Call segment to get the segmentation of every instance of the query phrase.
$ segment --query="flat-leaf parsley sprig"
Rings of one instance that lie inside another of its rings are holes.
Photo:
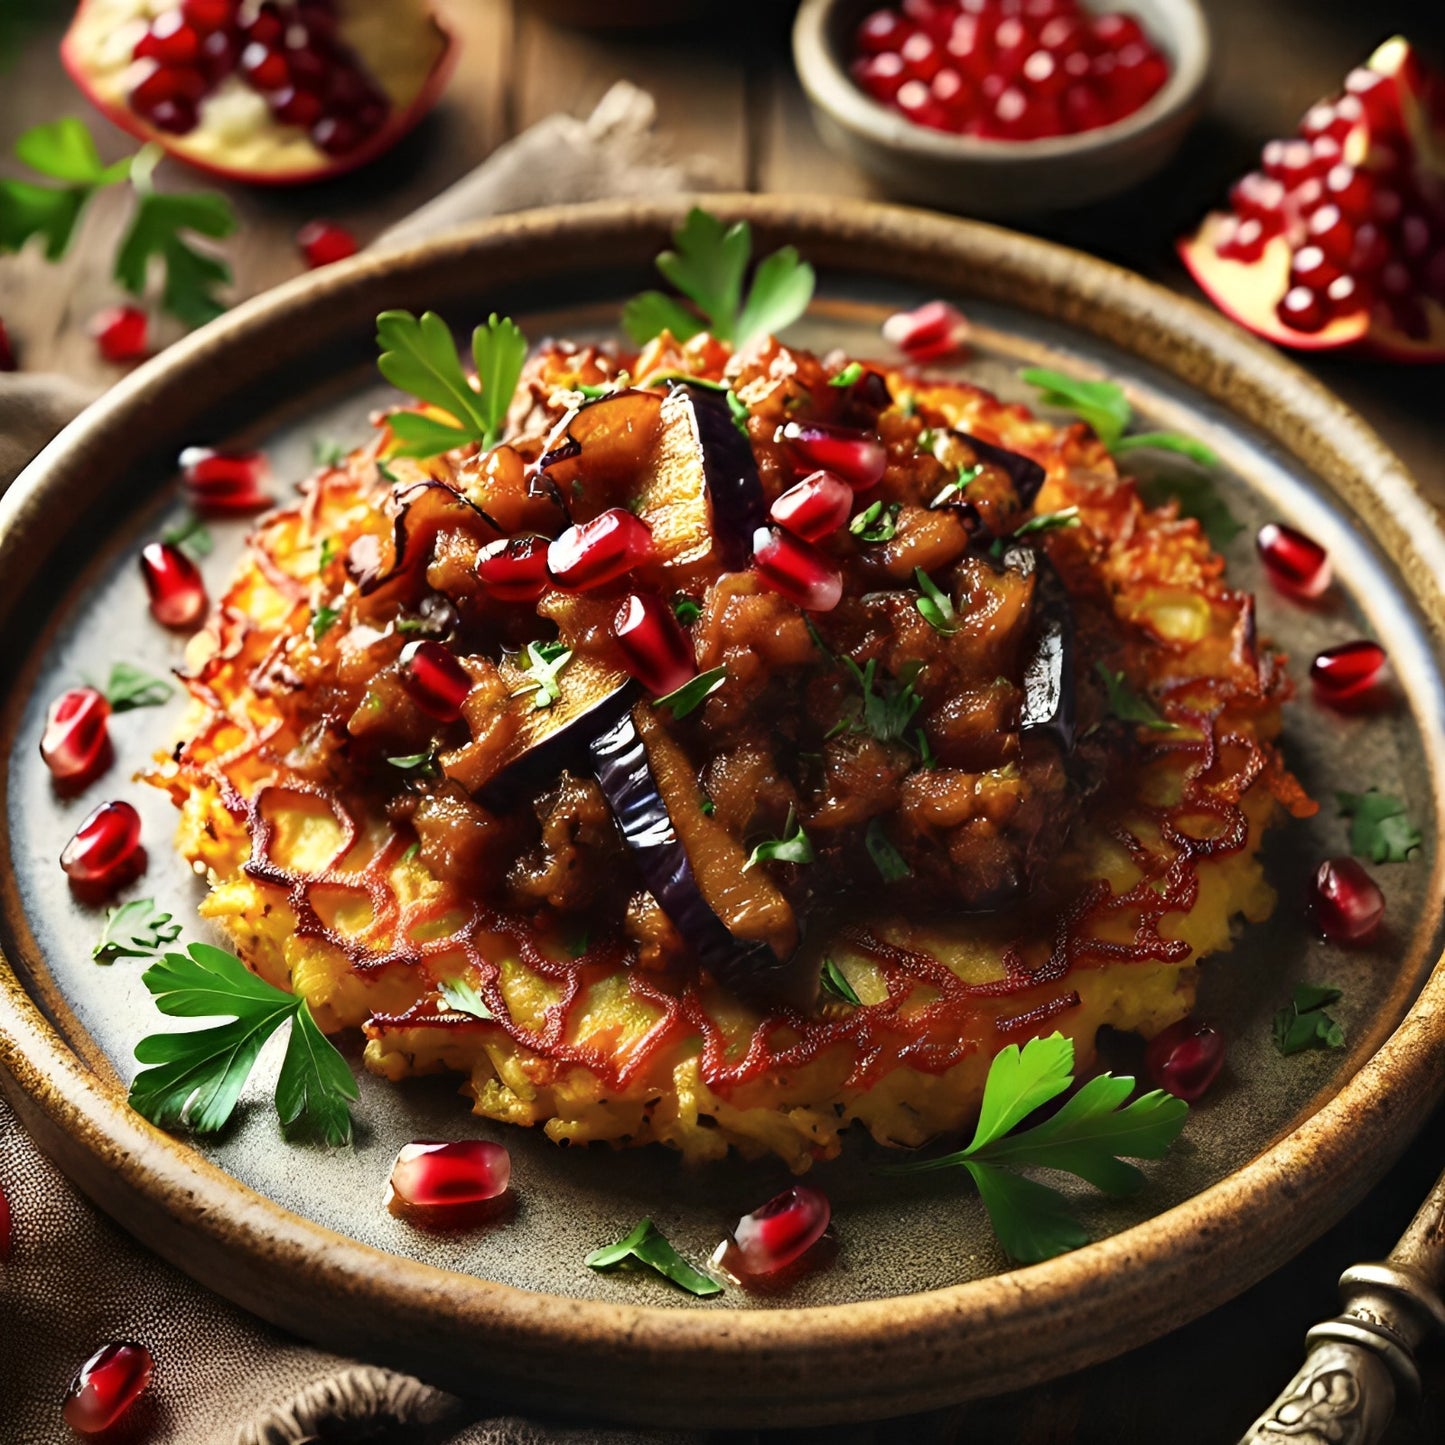
[[[1128,1195],[1144,1185],[1143,1173],[1125,1160],[1160,1158],[1180,1133],[1189,1112],[1186,1102],[1157,1089],[1127,1103],[1136,1085],[1133,1078],[1106,1073],[1089,1080],[1050,1117],[1023,1132],[1013,1132],[1031,1113],[1065,1093],[1074,1082],[1074,1041],[1058,1033],[1005,1048],[991,1062],[974,1139],[965,1149],[934,1159],[888,1167],[882,1172],[901,1175],[963,1167],[975,1183],[1003,1250],[1020,1263],[1035,1263],[1081,1246],[1090,1240],[1061,1192],[1015,1171],[1037,1167],[1072,1174],[1110,1195]]]
[[[198,1133],[214,1133],[227,1123],[264,1044],[284,1023],[291,1022],[290,1035],[275,1089],[276,1105],[286,1137],[313,1137],[335,1147],[349,1143],[352,1131],[349,1104],[359,1096],[349,1065],[316,1025],[305,998],[280,990],[251,973],[234,955],[206,943],[191,943],[184,953],[168,953],[141,976],[162,1014],[187,1018],[227,1018],[231,1021],[199,1030],[146,1036],[135,1048],[135,1057],[145,1066],[130,1085],[130,1104],[160,1128],[186,1126]]]

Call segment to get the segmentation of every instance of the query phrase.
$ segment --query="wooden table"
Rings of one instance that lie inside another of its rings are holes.
[[[721,184],[746,189],[872,195],[873,185],[820,146],[788,60],[787,33],[793,7],[780,0],[741,0],[719,8],[726,20],[662,35],[585,35],[540,19],[525,0],[442,0],[464,44],[459,70],[440,111],[388,159],[360,175],[297,193],[231,191],[243,229],[226,247],[243,297],[300,271],[292,238],[298,224],[323,214],[366,239],[471,168],[507,137],[557,109],[585,112],[614,80],[625,77],[651,90],[676,149],[708,154]],[[1228,1445],[1294,1370],[1306,1326],[1335,1311],[1334,1280],[1345,1266],[1387,1251],[1445,1159],[1445,1116],[1434,1118],[1408,1157],[1345,1222],[1262,1285],[1196,1324],[1132,1355],[1045,1387],[924,1419],[820,1433],[827,1440],[1102,1445],[1139,1441]],[[1219,51],[1212,111],[1169,170],[1132,197],[1037,224],[1040,233],[1118,261],[1172,285],[1187,286],[1170,243],[1251,159],[1264,138],[1289,131],[1299,114],[1383,38],[1399,30],[1445,54],[1445,4],[1440,0],[1206,0]],[[119,197],[105,197],[94,209],[70,258],[52,268],[33,255],[0,260],[0,310],[27,368],[60,370],[102,386],[121,374],[98,359],[83,322],[116,295],[107,275]],[[1310,368],[1363,412],[1410,464],[1429,495],[1445,505],[1445,372],[1326,358]],[[0,78],[0,151],[31,123],[86,109],[62,73],[54,50],[59,24],[39,24],[17,65]],[[1445,1438],[1445,1366],[1435,1354],[1431,1401],[1418,1421],[1397,1424],[1392,1445],[1420,1445]],[[129,149],[127,139],[101,122],[95,126],[107,159]],[[840,1389],[846,1389],[847,1361],[839,1360]],[[167,184],[187,184],[172,166]]]

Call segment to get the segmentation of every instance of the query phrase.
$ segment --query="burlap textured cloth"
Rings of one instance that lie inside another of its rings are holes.
[[[30,1141],[0,1097],[0,1182],[14,1215],[14,1249],[9,1264],[0,1264],[0,1445],[58,1445],[78,1438],[61,1422],[60,1403],[76,1368],[103,1343],[127,1338],[145,1342],[157,1360],[153,1385],[107,1440],[117,1445],[285,1445],[314,1441],[368,1441],[434,1445],[683,1445],[687,1437],[499,1417],[409,1377],[320,1352],[248,1316],[150,1254],[80,1196]],[[463,220],[556,202],[706,189],[710,178],[703,163],[670,160],[653,135],[654,108],[649,96],[623,82],[606,95],[588,119],[552,116],[502,147],[486,163],[382,237],[375,245],[410,243]],[[92,398],[63,376],[0,375],[0,489],[7,485],[50,438]]]

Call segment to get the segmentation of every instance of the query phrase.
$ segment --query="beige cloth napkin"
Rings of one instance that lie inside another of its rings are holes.
[[[30,1141],[0,1097],[0,1183],[13,1208],[15,1239],[12,1259],[0,1267],[0,1445],[72,1445],[76,1438],[61,1421],[59,1405],[76,1368],[100,1345],[120,1338],[144,1341],[157,1359],[154,1384],[110,1439],[148,1445],[297,1445],[311,1441],[368,1441],[436,1445],[682,1445],[687,1437],[497,1417],[410,1377],[326,1354],[284,1335],[220,1299],[134,1242],[77,1193]],[[703,163],[670,160],[653,134],[654,106],[649,96],[624,81],[613,88],[586,120],[560,115],[544,120],[497,151],[487,162],[381,238],[379,245],[408,243],[467,219],[563,201],[705,189],[712,178]],[[0,490],[91,397],[62,376],[0,375]]]

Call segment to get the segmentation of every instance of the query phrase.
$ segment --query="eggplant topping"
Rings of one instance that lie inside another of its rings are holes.
[[[1008,474],[1012,481],[1021,508],[1025,510],[1031,508],[1046,478],[1045,468],[1032,459],[984,441],[962,430],[955,430],[954,434],[966,442],[982,461],[998,466]]]
[[[506,535],[504,529],[485,511],[452,487],[436,479],[426,479],[405,487],[391,495],[394,508],[392,555],[388,562],[378,555],[370,564],[366,558],[348,559],[362,594],[367,596],[401,576],[414,576],[428,564],[438,534],[447,527],[459,526],[489,540]]]
[[[1003,559],[1005,567],[1036,577],[1030,629],[1030,649],[1023,671],[1024,700],[1019,730],[1021,739],[1038,737],[1051,739],[1066,757],[1073,750],[1076,733],[1075,625],[1071,601],[1062,580],[1046,554],[1017,542],[1006,549]]]
[[[662,411],[663,397],[653,390],[627,389],[584,403],[567,414],[554,430],[537,465],[538,471],[565,493],[573,493],[573,507],[580,506],[575,520],[585,520],[624,499],[618,488],[626,489],[643,471],[652,450]]]

